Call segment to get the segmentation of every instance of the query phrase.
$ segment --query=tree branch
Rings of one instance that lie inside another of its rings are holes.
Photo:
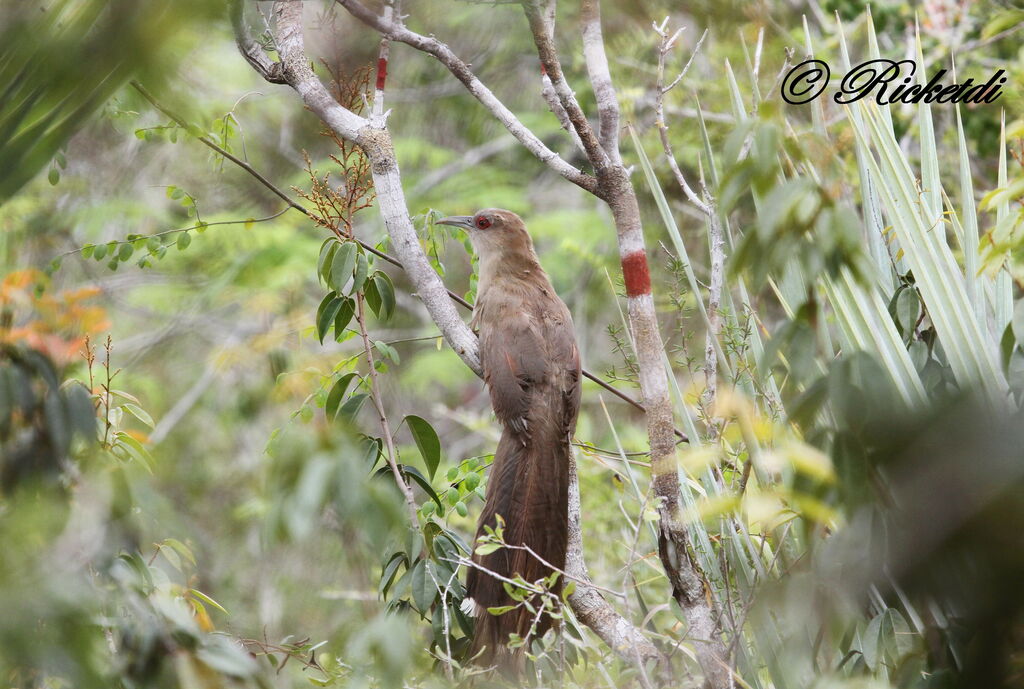
[[[538,0],[526,0],[523,5],[545,75],[549,78],[571,124],[579,137],[584,150],[591,163],[598,172],[609,165],[610,160],[599,141],[564,77],[554,44],[553,33],[549,33],[544,9]],[[589,190],[598,195],[598,190]]]
[[[652,25],[659,38],[658,59],[655,104],[656,125],[658,129],[663,149],[667,156],[669,165],[677,182],[691,204],[707,216],[711,217],[711,210],[700,198],[688,183],[680,169],[672,151],[671,143],[668,137],[668,128],[664,112],[664,96],[679,83],[688,71],[693,59],[698,53],[708,32],[705,30],[680,74],[667,86],[663,86],[666,56],[674,45],[682,28],[670,37],[666,30],[667,19],[660,26]]]
[[[693,553],[681,512],[681,492],[674,448],[674,424],[666,370],[663,365],[664,347],[658,328],[639,207],[635,192],[618,151],[610,155],[597,139],[564,80],[551,37],[545,30],[540,3],[535,0],[524,5],[539,55],[597,173],[598,187],[597,195],[608,203],[615,223],[626,291],[629,319],[636,350],[651,451],[652,485],[658,500],[659,526],[659,553],[675,598],[687,619],[690,637],[695,641],[695,651],[708,685],[715,689],[732,689],[734,685],[728,654],[719,627],[719,615],[700,566]],[[584,39],[591,44],[587,54],[588,72],[598,94],[605,142],[609,144],[613,135],[608,129],[614,124],[617,139],[618,109],[603,47],[595,45],[601,39],[598,0],[583,0]],[[668,669],[662,664],[662,678]]]
[[[576,589],[569,598],[571,608],[580,621],[595,632],[603,641],[621,657],[635,663],[643,676],[645,667],[650,660],[664,669],[667,663],[665,657],[644,634],[641,630],[616,611],[592,586],[584,556],[582,540],[580,495],[575,451],[570,456],[569,470],[570,474],[568,503],[569,519],[566,571],[577,583]]]
[[[612,83],[609,66],[605,50],[601,25],[600,5],[599,0],[582,0],[581,13],[583,52],[588,75],[593,88],[598,108],[599,122],[598,140],[613,164],[622,164],[619,146],[620,113],[615,90]]]
[[[230,14],[237,45],[243,56],[256,72],[270,83],[279,84],[285,84],[286,82],[282,69],[282,64],[271,60],[265,53],[262,47],[252,36],[244,17],[244,8],[242,0],[235,0],[230,3]]]
[[[379,206],[385,225],[401,264],[415,286],[419,297],[451,347],[477,375],[481,374],[476,338],[452,305],[448,291],[424,255],[407,209],[389,132],[386,127],[386,113],[368,120],[356,115],[336,102],[313,72],[305,55],[302,22],[303,2],[278,1],[273,4],[277,25],[275,40],[285,79],[313,112],[339,136],[360,146],[369,158]],[[235,23],[238,45],[243,54],[252,49],[252,42],[246,40],[247,32],[243,18]]]
[[[565,109],[556,93],[551,80],[542,64],[540,69],[542,86],[541,93],[551,112],[555,115],[563,129],[569,134],[575,146],[581,153],[586,154],[582,143],[571,122]],[[541,0],[543,4],[542,11],[542,16],[546,32],[550,40],[554,41],[554,29],[556,18],[556,0]]]
[[[357,0],[335,0],[350,13],[365,24],[375,29],[389,39],[403,43],[435,57],[456,77],[479,102],[491,112],[524,147],[542,162],[569,181],[592,193],[596,187],[596,180],[568,163],[551,150],[531,131],[474,75],[467,65],[445,44],[433,37],[424,36],[407,29],[396,16],[390,20],[375,13]]]

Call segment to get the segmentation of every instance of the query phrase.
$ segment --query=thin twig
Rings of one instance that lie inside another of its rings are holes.
[[[956,50],[957,54],[961,56],[965,53],[998,41],[1011,35],[1024,28],[1024,22],[1018,22],[1011,27],[991,36],[987,38],[970,41],[964,43]]]
[[[712,210],[699,197],[686,180],[675,158],[668,134],[668,128],[664,113],[664,97],[671,89],[675,87],[687,72],[694,58],[699,51],[708,33],[707,28],[696,45],[688,61],[683,69],[670,85],[663,87],[665,68],[665,59],[674,44],[678,32],[670,37],[667,33],[664,22],[661,26],[653,25],[655,31],[661,39],[658,51],[658,60],[655,109],[656,123],[663,148],[665,152],[670,167],[680,187],[690,202],[704,214],[711,218]]]
[[[433,567],[424,566],[425,569],[437,589],[441,594],[441,604],[443,619],[443,632],[445,639],[445,657],[442,659],[446,677],[449,681],[454,679],[454,674],[452,666],[452,657],[450,639],[450,620],[447,602],[447,596],[450,591],[452,581],[457,576],[458,568],[455,568],[443,590],[433,571]]]
[[[199,136],[198,140],[208,147],[245,170],[292,207],[308,215],[308,211],[297,203],[263,176],[247,162],[233,155],[204,136]],[[189,130],[189,124],[180,116],[159,103],[155,99],[137,80],[131,80],[130,84],[148,101],[158,110],[174,121],[184,129]]]
[[[292,208],[286,207],[280,211],[271,215],[262,218],[225,221],[219,221],[199,224],[188,227],[171,229],[147,235],[141,235],[135,239],[113,240],[113,243],[118,245],[125,244],[131,244],[137,241],[147,239],[151,237],[157,237],[200,229],[204,229],[215,226],[246,224],[252,224],[266,222],[278,218]],[[84,247],[78,247],[67,251],[57,255],[60,257],[81,253]],[[106,242],[107,245],[112,242]]]
[[[368,366],[371,385],[371,399],[377,411],[386,446],[386,459],[396,482],[404,497],[410,517],[410,525],[414,530],[419,531],[418,509],[413,492],[403,476],[397,465],[397,455],[394,445],[394,441],[387,416],[384,409],[371,345],[365,323],[364,300],[362,293],[356,292],[356,317]]]
[[[569,574],[564,570],[553,565],[528,546],[524,545],[515,545],[507,543],[502,543],[503,547],[511,549],[522,550],[528,553],[548,568],[559,573],[567,579],[574,581],[578,583],[582,583],[621,599],[626,597],[625,593],[606,588],[595,584],[591,581],[587,581]]]

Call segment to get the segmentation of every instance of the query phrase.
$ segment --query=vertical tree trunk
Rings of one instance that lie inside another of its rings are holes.
[[[699,565],[694,556],[681,515],[681,494],[676,457],[673,416],[664,359],[664,345],[659,332],[637,198],[627,172],[620,164],[598,172],[599,192],[609,205],[616,227],[627,298],[629,320],[635,345],[650,445],[652,481],[659,517],[659,554],[672,588],[672,594],[687,619],[689,635],[695,643],[695,652],[709,684],[713,689],[732,689],[734,685],[728,654],[719,626],[719,615]]]

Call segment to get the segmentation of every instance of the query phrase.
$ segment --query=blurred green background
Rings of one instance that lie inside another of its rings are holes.
[[[68,1],[5,3],[0,9],[0,338],[3,348],[0,508],[0,681],[9,686],[430,686],[448,682],[428,648],[438,638],[405,566],[387,574],[393,553],[417,554],[390,477],[371,479],[365,437],[381,434],[371,403],[335,419],[322,409],[340,375],[366,370],[360,337],[318,338],[315,315],[326,290],[316,274],[320,247],[329,234],[197,140],[200,135],[231,151],[296,199],[311,186],[304,159],[336,181],[335,145],[288,87],[265,84],[239,55],[223,8],[193,0]],[[655,2],[647,0],[603,7],[606,43],[623,113],[650,158],[702,290],[709,279],[705,220],[682,196],[660,150],[654,111],[658,38],[651,22],[686,28],[667,62],[670,76],[681,69],[705,27],[710,33],[683,82],[666,96],[666,118],[677,160],[692,183],[705,174],[737,236],[726,287],[746,278],[753,312],[736,307],[733,329],[724,334],[737,377],[719,386],[719,407],[703,403],[704,329],[691,288],[628,134],[622,144],[641,202],[666,353],[704,447],[681,452],[683,476],[724,589],[733,592],[747,660],[739,676],[751,686],[967,686],[979,643],[1001,660],[992,682],[1022,683],[1021,535],[972,522],[980,534],[949,556],[963,585],[950,594],[912,577],[946,541],[897,572],[836,583],[810,563],[874,533],[857,519],[920,527],[939,506],[908,501],[906,521],[885,512],[886,496],[907,486],[887,467],[955,416],[974,450],[935,459],[939,468],[977,462],[1005,488],[1021,485],[1020,463],[988,466],[980,458],[1019,454],[1019,445],[991,449],[985,443],[1020,431],[992,412],[957,412],[972,387],[956,380],[922,302],[902,303],[897,288],[916,295],[913,273],[897,264],[885,303],[917,366],[929,401],[912,412],[900,407],[871,353],[853,357],[814,277],[868,260],[854,136],[838,106],[821,100],[828,135],[814,129],[810,108],[782,106],[773,88],[789,47],[798,63],[809,41],[834,67],[839,64],[839,16],[855,61],[869,53],[864,2]],[[553,284],[573,314],[584,366],[637,397],[613,223],[605,205],[560,178],[531,156],[433,59],[397,43],[392,46],[386,107],[409,206],[426,249],[450,290],[473,296],[472,266],[464,236],[430,224],[430,217],[498,206],[523,215]],[[444,344],[401,272],[377,260],[396,286],[395,315],[368,319],[372,341],[382,341],[381,394],[394,428],[408,415],[423,417],[441,441],[437,473],[407,424],[395,433],[401,457],[430,480],[441,506],[418,486],[421,517],[469,541],[483,490],[479,478],[499,435],[483,385]],[[701,679],[657,557],[642,454],[647,444],[643,415],[588,381],[577,436],[579,461],[586,555],[596,583],[629,592],[621,609],[676,655],[678,685],[700,687]],[[1003,187],[1011,219],[993,239],[1016,298],[1020,251],[1013,219],[1020,210],[1024,11],[1008,2],[877,2],[871,7],[882,55],[906,57],[918,17],[926,62],[944,67],[955,50],[960,77],[1008,71],[997,105],[960,108],[975,197]],[[577,166],[586,164],[541,98],[536,55],[519,6],[432,0],[406,4],[409,28],[444,40],[539,137]],[[322,75],[352,76],[375,62],[380,38],[332,3],[308,2],[307,49]],[[818,171],[813,187],[838,208],[832,225],[771,224],[761,204],[808,164]],[[640,679],[587,632],[564,681],[586,686],[625,686]],[[933,155],[948,194],[960,204],[962,171],[953,110],[935,106]],[[559,8],[558,36],[563,66],[585,110],[594,113],[572,3]],[[751,428],[766,458],[756,497],[712,493],[701,481],[713,464],[724,487],[736,488],[751,453]],[[994,334],[1011,391],[1020,394],[1024,313]],[[915,107],[892,108],[895,136],[914,165],[927,158]],[[732,510],[751,531],[744,566],[758,574],[743,585],[726,543]],[[354,216],[356,237],[388,249],[380,217],[373,207]],[[814,579],[839,612],[799,597],[796,572]],[[979,487],[993,524],[1020,524],[1020,501],[996,509]],[[747,609],[767,585],[786,588],[772,614]],[[990,580],[998,605],[956,597]],[[999,181],[1001,112],[1007,120],[1008,180]],[[143,98],[131,78],[189,124],[181,127]],[[744,115],[735,113],[726,61],[736,70]],[[750,132],[759,132],[746,168],[734,155]],[[997,224],[994,202],[978,214],[982,237]],[[747,343],[754,329],[769,343],[764,357],[753,357]],[[698,113],[724,181],[715,187]],[[783,284],[794,262],[804,281],[802,291]],[[1017,550],[1015,558],[990,564],[983,553]],[[977,640],[978,618],[997,638]],[[88,401],[100,412],[98,443]]]

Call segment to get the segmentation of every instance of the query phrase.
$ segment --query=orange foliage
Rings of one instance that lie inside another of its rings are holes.
[[[45,353],[58,365],[64,365],[78,358],[84,345],[86,336],[107,330],[111,326],[102,306],[86,303],[101,292],[98,288],[88,287],[64,291],[58,294],[37,291],[37,286],[46,285],[48,279],[40,270],[29,269],[14,271],[4,276],[0,284],[0,343],[23,344]]]

